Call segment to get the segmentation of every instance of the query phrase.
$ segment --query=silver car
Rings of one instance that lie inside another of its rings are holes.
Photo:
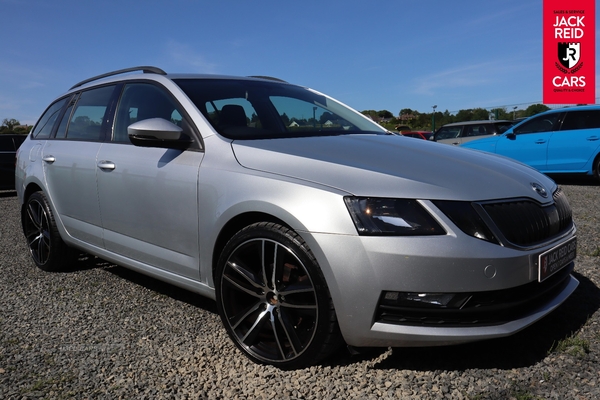
[[[68,267],[82,251],[214,299],[225,328],[237,347],[253,361],[286,369],[304,367],[324,359],[343,343],[352,346],[435,346],[501,337],[520,331],[558,307],[579,285],[572,275],[576,253],[576,230],[567,198],[552,180],[528,167],[497,156],[393,135],[357,112],[319,92],[271,78],[168,74],[150,66],[115,71],[79,83],[49,105],[18,152],[16,178],[24,233],[34,263],[43,270],[54,271]]]

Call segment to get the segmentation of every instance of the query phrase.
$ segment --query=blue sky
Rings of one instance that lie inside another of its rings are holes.
[[[13,117],[23,123],[33,124],[48,104],[78,81],[113,70],[139,65],[153,65],[170,72],[190,72],[241,75],[270,75],[324,92],[359,110],[388,110],[395,114],[405,107],[427,113],[435,103],[440,111],[542,102],[542,0],[455,0],[289,1],[254,0],[246,1],[212,0],[131,1],[45,0],[0,0],[0,120]]]

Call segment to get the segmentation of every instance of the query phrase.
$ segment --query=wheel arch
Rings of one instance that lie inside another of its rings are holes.
[[[224,225],[216,239],[213,249],[211,268],[212,270],[212,276],[214,276],[219,258],[227,242],[240,230],[252,224],[260,222],[270,222],[279,224],[293,230],[291,226],[280,219],[270,214],[262,212],[247,212],[237,215],[232,218]]]
[[[29,183],[25,189],[21,200],[21,214],[22,216],[25,211],[26,205],[29,198],[32,194],[41,191],[43,192],[42,188],[36,183]],[[24,231],[23,221],[23,218],[21,218],[21,224]]]

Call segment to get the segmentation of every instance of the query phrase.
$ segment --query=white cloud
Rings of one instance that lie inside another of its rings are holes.
[[[190,72],[207,73],[209,74],[217,72],[217,65],[208,61],[205,56],[201,54],[195,49],[192,46],[172,40],[166,44],[166,49],[167,55],[175,65],[182,66],[185,70]]]

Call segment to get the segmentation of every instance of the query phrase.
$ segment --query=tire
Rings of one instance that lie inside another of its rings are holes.
[[[26,238],[28,248],[36,266],[45,271],[62,271],[68,269],[71,265],[72,257],[69,249],[62,240],[58,231],[53,214],[46,197],[42,192],[35,192],[30,196],[22,209],[21,216],[23,231]]]
[[[593,173],[597,183],[600,183],[600,155],[597,155],[595,161],[594,159]]]
[[[256,363],[272,365],[282,369],[295,369],[312,365],[328,356],[342,344],[342,340],[330,294],[323,275],[311,251],[299,235],[281,225],[263,222],[251,225],[236,233],[225,247],[218,262],[215,279],[218,312],[229,335],[240,350]]]

